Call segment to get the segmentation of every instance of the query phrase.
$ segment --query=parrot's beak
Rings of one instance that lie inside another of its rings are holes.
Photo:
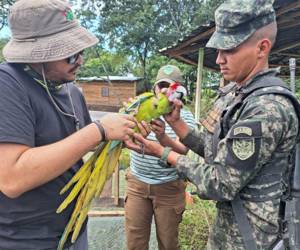
[[[182,100],[187,94],[187,90],[182,85],[178,85],[178,87],[177,85],[175,89],[174,87],[168,88],[166,95],[167,96],[169,101],[172,102],[173,102],[175,98],[176,99]]]

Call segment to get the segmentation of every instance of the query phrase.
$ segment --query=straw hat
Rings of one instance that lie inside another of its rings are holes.
[[[68,2],[64,0],[19,0],[11,7],[9,17],[9,24],[12,34],[12,38],[6,45],[3,50],[3,55],[7,62],[22,63],[37,63],[55,61],[67,58],[81,51],[98,43],[98,39],[84,28],[80,26],[78,21],[75,17]]]

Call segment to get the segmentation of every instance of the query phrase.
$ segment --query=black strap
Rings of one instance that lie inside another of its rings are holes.
[[[234,214],[235,217],[244,243],[245,247],[246,250],[257,250],[256,242],[254,238],[252,233],[253,231],[250,224],[244,209],[242,200],[240,198],[239,193],[231,203]]]

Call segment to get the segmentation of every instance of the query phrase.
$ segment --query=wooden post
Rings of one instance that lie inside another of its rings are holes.
[[[119,177],[119,163],[115,169],[114,174],[114,205],[119,206],[119,180],[120,182]]]
[[[197,74],[196,91],[195,110],[195,118],[198,123],[200,119],[201,93],[202,89],[203,73],[204,55],[204,48],[200,48],[199,50],[198,61]]]
[[[106,181],[103,189],[101,193],[99,198],[103,198],[108,199],[106,198],[111,198],[112,194],[112,178],[110,178],[110,179]]]
[[[137,96],[137,83],[139,82],[135,81],[134,84],[134,88],[133,92],[134,90],[133,97]]]

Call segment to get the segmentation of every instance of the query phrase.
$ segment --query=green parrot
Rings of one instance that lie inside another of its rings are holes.
[[[124,111],[124,113],[128,114],[132,114],[132,112],[136,112],[134,114],[135,118],[139,121],[144,121],[149,122],[153,119],[159,118],[162,115],[170,112],[171,110],[170,102],[165,94],[159,93],[157,97],[151,92],[147,92],[138,96],[135,101],[128,105]]]
[[[106,180],[110,179],[118,163],[122,148],[123,143],[120,141],[109,141],[100,143],[95,150],[95,151],[79,170],[66,185],[61,191],[60,194],[64,193],[72,186],[74,186],[66,198],[61,204],[57,210],[57,214],[61,212],[78,196],[73,212],[60,240],[57,250],[63,250],[65,242],[66,242],[70,233],[73,232],[72,235],[71,242],[74,243],[87,216],[92,201],[94,197],[99,197],[103,189]],[[120,110],[120,113],[131,114],[135,117],[138,122],[144,121],[149,122],[153,119],[159,118],[160,116],[171,112],[172,108],[171,99],[177,98],[177,94],[182,92],[177,92],[178,87],[169,88],[166,94],[159,93],[157,96],[153,93],[149,92],[144,93],[138,96],[126,107]],[[138,126],[134,129],[139,132]]]
[[[157,97],[153,92],[146,92],[136,97],[131,103],[130,103],[124,108],[119,111],[121,113],[134,115],[134,116],[138,122],[144,121],[149,122],[153,119],[156,119],[165,114],[171,112],[171,106],[167,96],[165,94],[159,93]],[[118,141],[112,141],[111,145],[109,150],[111,150],[122,142]],[[137,127],[136,127],[134,131],[139,132]]]

